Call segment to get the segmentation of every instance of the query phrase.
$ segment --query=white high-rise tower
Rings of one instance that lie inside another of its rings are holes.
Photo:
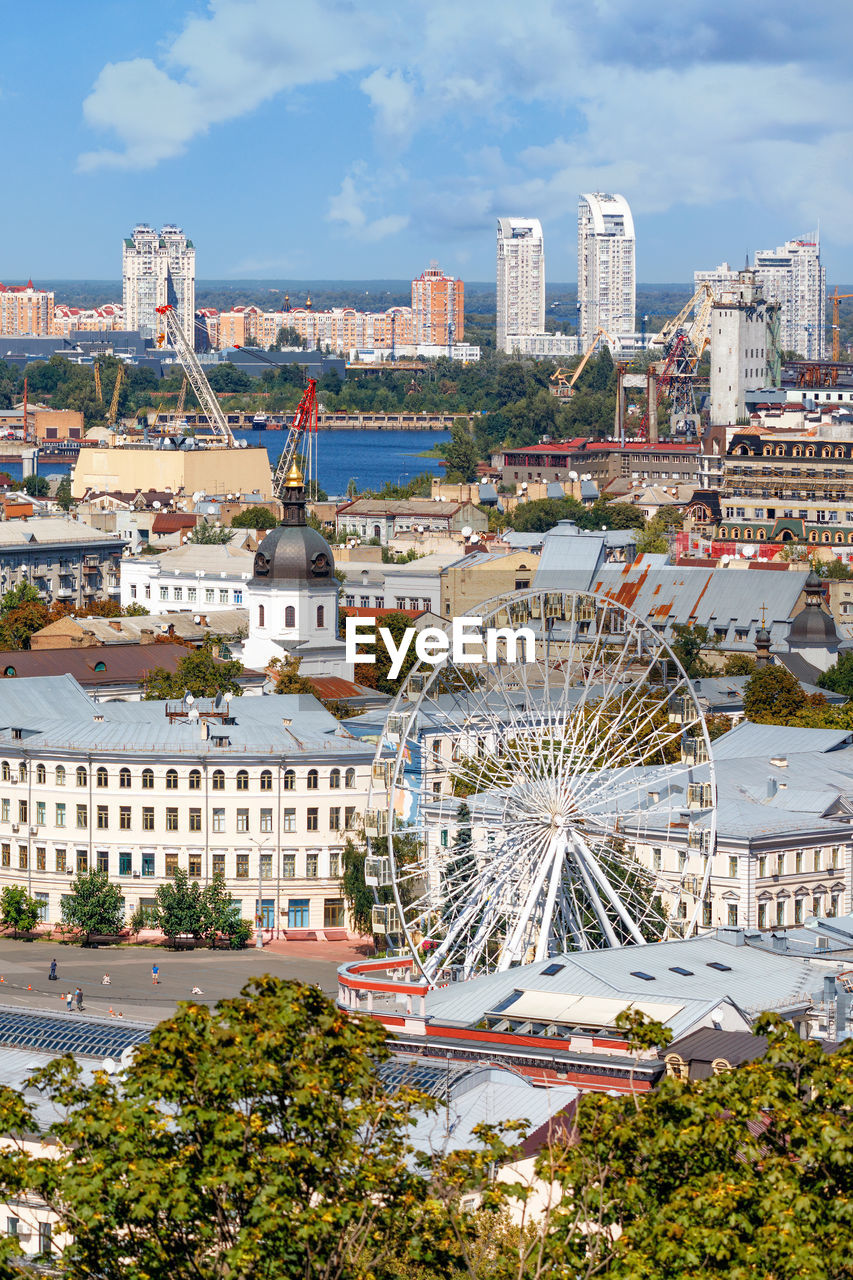
[[[497,220],[497,350],[511,353],[519,344],[515,339],[545,332],[545,273],[544,244],[541,224],[538,219],[504,217]]]
[[[125,322],[128,329],[139,330],[143,337],[154,338],[158,329],[156,307],[170,303],[175,306],[180,324],[189,341],[194,345],[195,301],[195,249],[181,229],[173,225],[165,225],[159,233],[145,223],[134,228],[131,238],[123,240],[123,299]]]
[[[780,349],[793,351],[807,359],[823,359],[826,353],[825,333],[826,283],[825,268],[821,265],[819,239],[817,234],[789,241],[777,249],[754,253],[753,269],[767,300],[779,304]]]
[[[578,287],[579,329],[582,349],[586,349],[598,328],[604,328],[615,340],[632,336],[635,331],[635,234],[631,211],[626,199],[618,194],[591,193],[580,195],[578,209]]]

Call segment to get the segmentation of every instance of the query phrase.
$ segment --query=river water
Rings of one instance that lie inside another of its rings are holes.
[[[317,457],[319,484],[332,496],[345,495],[349,481],[353,478],[359,491],[381,488],[386,482],[403,484],[425,471],[435,475],[442,473],[438,459],[416,456],[421,452],[449,439],[449,433],[436,431],[376,430],[324,430],[317,433],[318,451]],[[286,441],[286,431],[239,431],[238,439],[267,447],[273,468]],[[70,470],[70,464],[44,460],[39,467],[41,475],[64,474]],[[0,463],[0,469],[15,479],[21,478],[21,463]]]

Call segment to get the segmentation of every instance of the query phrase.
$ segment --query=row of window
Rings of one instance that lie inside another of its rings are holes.
[[[296,849],[281,852],[281,879],[316,879],[320,877],[320,851],[309,851],[301,857]],[[252,866],[250,853],[235,853],[235,879],[249,879],[251,875],[267,881],[275,878],[275,854],[261,851]],[[55,871],[62,875],[74,870],[85,874],[89,869],[89,851],[78,849],[70,858],[66,849],[55,849]],[[47,849],[40,846],[33,851],[32,868],[30,864],[30,851],[26,845],[19,845],[17,852],[17,870],[47,871]],[[121,878],[134,876],[134,857],[131,851],[119,851],[117,873]],[[185,869],[192,880],[202,877],[202,853],[188,853]],[[142,853],[137,866],[142,877],[155,876],[155,853]],[[210,874],[226,876],[226,853],[214,851],[210,856]],[[98,850],[93,859],[93,868],[110,875],[110,852]],[[339,850],[330,850],[328,878],[337,879],[341,874],[341,854]],[[180,855],[175,852],[165,852],[164,876],[173,876],[180,865]],[[4,842],[0,847],[0,868],[12,869],[12,846]]]
[[[190,604],[203,601],[208,604],[213,604],[243,606],[243,590],[238,588],[233,589],[221,588],[205,588],[174,586],[170,589],[168,585],[159,585],[159,600],[165,602],[171,600],[175,602]],[[137,584],[130,584],[130,598],[136,601],[139,597]],[[151,600],[151,584],[145,584],[141,598]]]
[[[186,828],[191,832],[203,831],[202,807],[189,807],[183,827],[179,808],[170,806],[165,808],[165,830],[172,833]],[[357,822],[357,806],[331,806],[328,812],[328,829],[334,831],[355,829]],[[98,804],[94,812],[96,830],[110,830],[110,806]],[[218,834],[227,832],[225,808],[211,809],[211,831]],[[274,830],[274,812],[272,808],[260,808],[259,813],[259,831],[271,834]],[[89,806],[85,802],[74,805],[76,829],[83,830],[89,827]],[[118,807],[118,830],[134,830],[132,806]],[[236,808],[236,832],[243,833],[251,831],[250,808]],[[150,832],[156,830],[154,806],[141,806],[141,830]],[[296,808],[283,808],[281,831],[294,833],[297,829]],[[68,807],[64,802],[57,802],[54,807],[54,825],[59,828],[67,827]],[[306,831],[316,831],[320,829],[319,807],[308,807],[306,811]],[[47,819],[47,805],[39,800],[34,807],[34,826],[45,826]],[[20,825],[30,822],[28,801],[19,800],[16,820]],[[7,822],[12,820],[11,802],[4,797],[0,803],[0,820]]]
[[[828,874],[841,867],[843,852],[841,846],[833,846],[828,849],[818,849],[808,852],[800,850],[794,852],[794,874],[822,872]],[[763,878],[769,875],[780,876],[787,874],[788,863],[786,854],[782,852],[772,855],[760,855],[757,860],[757,878]],[[728,861],[728,876],[736,880],[740,874],[740,859],[735,855],[730,855]],[[652,867],[655,872],[663,871],[663,853],[661,848],[653,848],[652,853]],[[677,853],[679,873],[685,871],[688,854],[681,850]]]
[[[356,770],[351,767],[344,770],[335,767],[329,771],[328,785],[330,789],[340,789],[341,785],[352,790],[356,785]],[[211,790],[226,791],[226,775],[223,769],[214,769],[210,775]],[[110,773],[106,767],[100,766],[94,772],[94,781],[97,788],[110,788]],[[250,776],[247,770],[241,769],[236,772],[235,785],[237,791],[250,791]],[[178,771],[172,767],[165,772],[165,790],[178,790],[180,783]],[[155,789],[155,774],[152,768],[144,768],[140,774],[141,789]],[[187,785],[190,790],[202,790],[202,770],[191,769],[187,777]],[[260,772],[258,788],[262,791],[273,791],[273,771],[266,769]],[[119,770],[118,784],[121,789],[129,789],[133,785],[131,769],[124,767]],[[306,789],[315,790],[320,787],[320,775],[318,769],[308,769],[306,776]],[[296,772],[287,768],[282,775],[283,790],[296,790]],[[86,766],[78,766],[75,771],[76,786],[88,787],[89,777]],[[54,786],[64,786],[68,777],[65,766],[58,765],[54,771]],[[12,766],[5,759],[0,766],[0,775],[6,783],[13,778]],[[35,768],[35,783],[43,785],[47,783],[47,771],[42,763]],[[23,781],[27,781],[27,763],[22,761],[17,767],[16,777]]]

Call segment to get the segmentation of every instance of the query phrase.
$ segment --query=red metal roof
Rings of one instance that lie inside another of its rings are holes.
[[[152,532],[156,534],[164,533],[173,533],[183,529],[194,528],[198,520],[194,515],[162,512],[156,515],[152,525]]]

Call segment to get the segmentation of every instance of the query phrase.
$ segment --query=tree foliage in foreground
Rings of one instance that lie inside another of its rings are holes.
[[[234,696],[240,696],[243,690],[237,680],[244,674],[244,667],[238,660],[220,657],[223,642],[220,637],[207,637],[198,649],[192,650],[179,660],[174,673],[162,667],[153,668],[146,674],[143,685],[146,700],[158,700],[181,699],[188,690],[195,698],[212,698],[218,693],[229,693]]]
[[[58,1144],[47,1158],[32,1156],[24,1142],[0,1151],[0,1193],[7,1200],[31,1189],[56,1211],[72,1237],[61,1262],[67,1280],[270,1280],[545,1280],[845,1280],[853,1280],[853,1135],[849,1126],[853,1040],[829,1054],[776,1015],[762,1015],[755,1029],[768,1037],[765,1056],[707,1080],[664,1079],[651,1094],[586,1094],[556,1126],[535,1164],[545,1210],[533,1217],[527,1184],[493,1180],[493,1170],[519,1157],[518,1126],[480,1130],[478,1149],[415,1157],[408,1135],[412,1120],[435,1104],[412,1091],[385,1092],[376,1069],[387,1056],[384,1029],[372,1020],[347,1016],[316,988],[264,976],[215,1008],[185,1003],[134,1052],[132,1064],[118,1079],[99,1072],[87,1083],[71,1058],[57,1059],[30,1078],[60,1116],[50,1129]],[[0,1086],[0,1124],[5,1134],[32,1134],[36,1123],[26,1096]],[[638,1054],[666,1044],[669,1032],[635,1011],[616,1020]],[[478,1212],[462,1213],[461,1202],[474,1191],[481,1199]]]

